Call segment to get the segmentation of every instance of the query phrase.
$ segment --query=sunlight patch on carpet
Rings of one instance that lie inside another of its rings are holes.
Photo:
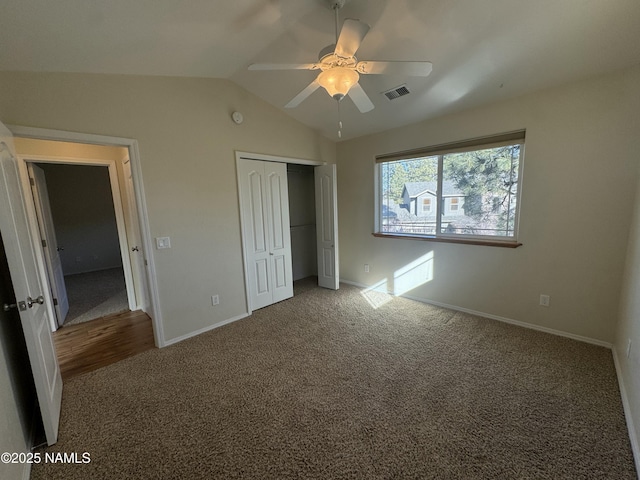
[[[377,283],[372,286],[365,289],[360,292],[362,296],[366,299],[373,309],[377,309],[383,305],[391,301],[395,297],[388,293],[387,280],[385,279]]]

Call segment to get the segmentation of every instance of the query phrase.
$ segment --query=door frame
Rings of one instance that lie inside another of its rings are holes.
[[[14,125],[7,125],[8,129],[17,137],[98,145],[123,147],[128,148],[131,171],[133,191],[131,197],[135,199],[135,206],[138,211],[133,213],[137,217],[146,269],[145,275],[149,297],[142,309],[151,317],[153,326],[155,345],[160,348],[166,346],[159,300],[159,294],[155,264],[153,246],[143,181],[138,141],[133,139],[92,134]],[[45,274],[44,279],[48,287],[49,281]],[[21,182],[26,181],[21,171]],[[41,270],[44,265],[40,264]]]
[[[88,158],[75,158],[52,155],[28,154],[23,155],[19,154],[17,156],[20,174],[24,191],[30,190],[28,163],[39,164],[75,165],[79,166],[108,167],[111,195],[113,204],[118,235],[118,240],[123,268],[129,309],[134,310],[144,305],[144,299],[137,299],[134,283],[134,277],[129,252],[129,244],[126,233],[124,205],[122,201],[121,189],[115,160],[99,160]],[[28,217],[33,236],[37,239],[40,232],[37,223],[37,213],[32,195],[30,200],[26,199]],[[57,325],[52,325],[53,331],[57,329]],[[33,225],[32,219],[36,220],[37,224]],[[52,301],[46,305],[53,305]]]
[[[309,165],[315,167],[329,164],[325,162],[297,158],[247,152],[239,151],[235,151],[236,163],[236,170],[241,160],[255,160],[291,164]],[[251,315],[253,310],[251,306],[249,291],[249,278],[247,270],[248,266],[248,260],[246,254],[246,245],[244,227],[243,229],[242,209],[240,208],[240,217],[241,234],[242,248],[243,268],[245,287],[245,298],[247,314]],[[238,195],[240,196],[240,190],[238,185]],[[240,197],[237,198],[240,203]]]

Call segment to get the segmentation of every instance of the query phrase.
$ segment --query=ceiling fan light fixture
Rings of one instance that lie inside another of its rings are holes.
[[[339,101],[346,96],[352,86],[358,83],[359,75],[355,70],[343,67],[336,67],[322,71],[318,76],[317,81],[327,91],[330,96]]]

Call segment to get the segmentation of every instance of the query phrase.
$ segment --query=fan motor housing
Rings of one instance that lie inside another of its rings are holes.
[[[342,8],[345,4],[346,4],[347,0],[328,0],[329,8],[333,10]]]
[[[344,57],[340,56],[335,53],[335,45],[329,45],[320,51],[319,56],[319,65],[322,70],[324,70],[336,67],[343,67],[355,69],[357,62],[356,56],[348,57]]]

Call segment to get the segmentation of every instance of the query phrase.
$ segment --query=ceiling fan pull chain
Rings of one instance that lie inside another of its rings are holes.
[[[340,100],[337,100],[338,116],[338,138],[341,138],[342,136],[342,127],[343,127],[341,119]]]
[[[336,45],[337,45],[339,37],[339,11],[340,7],[338,3],[336,3],[333,8],[335,13],[335,33]]]

